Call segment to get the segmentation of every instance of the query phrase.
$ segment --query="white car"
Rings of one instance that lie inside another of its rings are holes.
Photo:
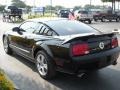
[[[74,13],[75,18],[80,21],[88,21],[89,25],[92,21],[93,19],[93,16],[91,12],[83,10],[76,10]]]

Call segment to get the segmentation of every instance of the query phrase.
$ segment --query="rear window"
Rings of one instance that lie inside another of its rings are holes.
[[[78,13],[84,14],[88,14],[88,12],[86,11],[79,11]]]
[[[83,23],[73,20],[59,20],[57,21],[51,21],[47,22],[48,27],[49,26],[60,35],[62,36],[67,35],[81,34],[84,33],[98,33],[100,32],[91,27]]]
[[[61,10],[60,13],[69,13],[69,10]]]

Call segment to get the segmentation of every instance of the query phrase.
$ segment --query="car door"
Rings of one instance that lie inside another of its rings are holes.
[[[12,47],[15,47],[13,49],[18,53],[19,53],[30,58],[32,57],[31,54],[31,49],[34,43],[33,33],[35,30],[36,27],[37,29],[37,24],[34,22],[33,22],[29,21],[31,22],[26,22],[20,25],[19,29],[21,30],[18,32],[13,32],[13,34],[11,36],[11,41]]]
[[[21,31],[22,29],[21,41],[17,43],[19,43],[19,45],[20,49],[21,47],[21,53],[26,56],[30,58],[32,58],[32,49],[35,43],[35,39],[34,41],[35,36],[33,32],[39,27],[39,24],[36,22],[28,22],[20,26]],[[26,26],[27,24],[28,26]],[[29,24],[30,25],[28,25],[28,24]],[[26,29],[26,27],[27,27],[27,28]],[[23,49],[23,50],[22,51],[22,49]]]
[[[23,28],[24,29],[21,28],[21,30],[18,26],[19,30],[20,31],[15,31],[11,32],[11,34],[9,36],[10,42],[11,40],[10,44],[11,48],[18,53],[22,54],[23,51],[25,51],[22,46],[23,46],[23,42],[25,42],[25,33],[27,32],[23,31],[31,27],[28,25],[31,23],[29,22],[24,22],[24,23],[19,26],[22,26]],[[27,52],[27,51],[26,50],[26,52]]]

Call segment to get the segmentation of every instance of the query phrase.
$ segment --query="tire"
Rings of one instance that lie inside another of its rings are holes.
[[[90,25],[92,21],[90,20],[88,20],[88,22]]]
[[[119,22],[120,20],[120,18],[118,16],[116,19],[116,22]]]
[[[51,78],[55,77],[56,74],[55,65],[48,55],[43,51],[38,51],[38,53],[37,53],[35,58],[36,62],[36,67],[38,72],[43,79],[53,79]]]
[[[99,21],[97,20],[99,19],[94,19],[95,22]]]
[[[6,36],[3,38],[3,42],[4,50],[6,53],[11,55],[13,52],[11,48],[9,46],[9,41],[7,37]]]
[[[109,22],[112,22],[112,20],[109,20]]]
[[[79,21],[80,21],[78,15],[76,19]]]
[[[105,22],[105,17],[102,17],[101,21],[104,22]]]

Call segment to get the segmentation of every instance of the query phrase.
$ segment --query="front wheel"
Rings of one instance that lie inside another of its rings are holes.
[[[55,65],[48,55],[43,51],[39,51],[37,54],[35,60],[36,58],[36,65],[38,72],[42,78],[46,79],[50,79],[54,77],[56,73],[55,69]]]
[[[11,55],[13,52],[11,48],[9,46],[9,42],[7,37],[5,36],[3,39],[3,43],[4,49],[6,53]]]

